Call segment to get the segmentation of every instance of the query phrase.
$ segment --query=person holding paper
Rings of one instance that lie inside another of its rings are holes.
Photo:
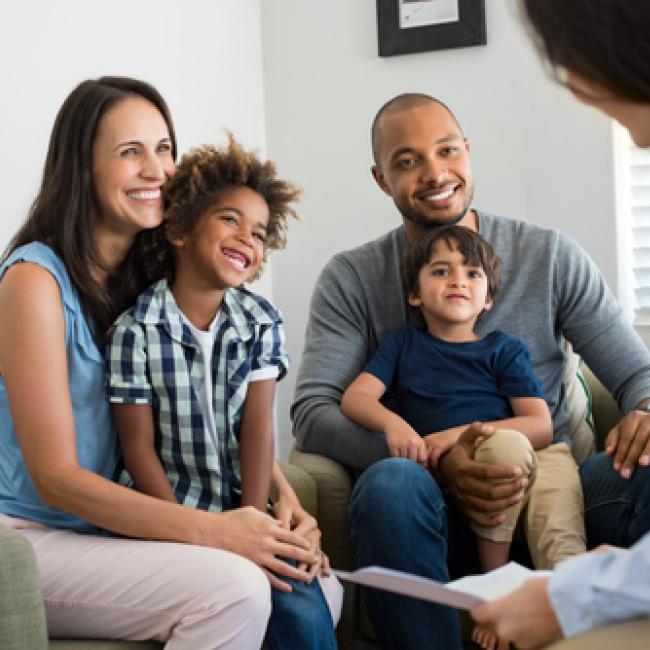
[[[522,12],[542,55],[577,99],[602,111],[626,127],[637,147],[650,148],[650,11],[643,0],[521,0]],[[650,616],[650,532],[628,550],[609,549],[579,556],[563,562],[549,578],[531,580],[504,598],[475,608],[472,613],[475,619],[491,626],[522,649],[540,647],[563,637],[573,637],[618,621]],[[587,641],[590,649],[597,650],[613,647],[616,642],[627,648],[646,647],[648,628],[636,622],[606,629]],[[608,439],[614,459],[620,458],[635,444],[625,437]],[[572,648],[577,640],[560,644],[562,648]]]

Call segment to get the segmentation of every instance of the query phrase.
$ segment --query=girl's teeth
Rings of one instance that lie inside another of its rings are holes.
[[[229,257],[231,263],[239,269],[242,270],[245,268],[245,264],[244,264],[243,260],[242,260],[238,258]]]
[[[240,270],[244,270],[247,266],[247,262],[243,256],[235,255],[227,253],[224,253],[225,257],[237,268]]]

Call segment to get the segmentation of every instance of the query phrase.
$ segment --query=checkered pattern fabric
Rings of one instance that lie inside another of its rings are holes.
[[[217,324],[212,361],[213,404],[218,440],[215,444],[202,414],[197,397],[204,380],[205,367],[199,345],[183,319],[165,279],[161,280],[141,295],[133,308],[121,315],[114,325],[107,349],[108,396],[111,403],[151,404],[154,412],[156,448],[179,503],[211,511],[227,510],[232,506],[232,491],[241,492],[239,435],[240,423],[250,372],[271,365],[278,366],[282,378],[288,366],[281,316],[269,302],[245,289],[229,289],[225,293]]]

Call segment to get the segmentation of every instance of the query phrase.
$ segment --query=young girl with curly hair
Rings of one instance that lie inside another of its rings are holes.
[[[242,286],[257,277],[270,251],[284,247],[288,216],[298,216],[290,205],[301,195],[298,187],[277,177],[274,164],[242,148],[230,134],[227,148],[204,146],[187,153],[164,189],[166,203],[164,223],[144,241],[143,265],[151,279],[158,279],[114,325],[107,350],[108,393],[116,418],[125,468],[138,490],[161,499],[216,513],[244,507],[267,510],[271,485],[281,488],[286,480],[274,460],[273,406],[276,381],[286,373],[288,362],[280,313],[267,301]],[[272,566],[264,568],[272,586],[273,609],[265,641],[270,648],[336,648],[333,621],[318,580],[313,580],[322,567],[328,575],[327,558],[310,566],[308,582],[276,577]],[[296,504],[292,512],[275,513],[289,528],[313,540],[315,550],[319,547],[316,523]],[[331,574],[322,578],[336,592],[341,588]]]

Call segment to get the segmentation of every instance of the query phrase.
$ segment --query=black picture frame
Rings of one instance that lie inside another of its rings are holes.
[[[487,43],[485,11],[485,0],[459,0],[459,21],[400,29],[400,0],[377,0],[377,16],[379,56],[384,57],[428,51],[482,45]]]

